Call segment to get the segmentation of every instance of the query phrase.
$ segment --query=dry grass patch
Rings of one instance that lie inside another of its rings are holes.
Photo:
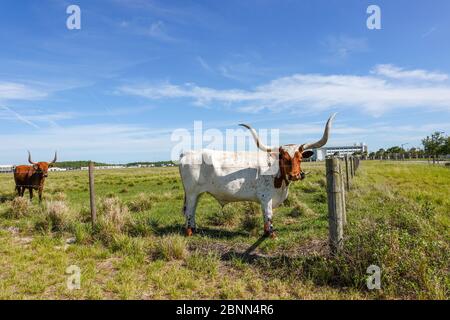
[[[310,208],[309,208],[307,204],[303,202],[301,202],[296,199],[295,200],[293,203],[293,207],[290,213],[288,214],[292,217],[308,216],[312,216],[316,213]]]
[[[152,205],[151,199],[144,193],[140,193],[135,199],[131,200],[128,204],[129,209],[133,212],[142,212],[150,209]]]
[[[67,197],[65,193],[63,192],[58,192],[53,195],[52,195],[51,199],[55,201],[66,201],[67,199]]]
[[[132,219],[131,215],[127,206],[122,203],[120,199],[116,197],[103,199],[100,206],[99,215],[97,224],[95,228],[96,234],[105,244],[111,244],[114,240],[114,236],[118,234],[126,232],[131,223]]]
[[[167,235],[160,238],[157,241],[154,248],[154,254],[156,258],[162,259],[167,261],[176,260],[180,260],[184,259],[187,255],[188,250],[187,249],[187,241],[184,236],[178,235],[172,234],[174,235]]]
[[[29,212],[30,208],[30,203],[28,199],[24,197],[17,197],[8,203],[8,208],[6,212],[6,216],[9,218],[19,218],[27,216]]]
[[[70,230],[72,224],[75,220],[75,217],[69,208],[67,204],[63,201],[46,201],[44,205],[38,208],[33,216],[34,224],[34,229],[45,233],[50,232],[61,232]]]
[[[54,231],[62,231],[66,229],[71,221],[70,211],[68,207],[64,201],[48,201],[45,206],[44,213],[47,219],[51,224],[51,229]]]

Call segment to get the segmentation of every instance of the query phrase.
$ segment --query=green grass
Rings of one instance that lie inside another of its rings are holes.
[[[229,204],[223,208],[210,196],[204,195],[201,199],[197,211],[198,234],[190,238],[184,238],[182,207],[184,195],[177,168],[158,168],[97,171],[95,177],[99,221],[93,228],[90,222],[87,172],[52,172],[46,182],[43,205],[39,205],[36,199],[30,204],[14,200],[12,175],[0,174],[0,299],[106,299],[208,299],[271,299],[398,299],[450,299],[449,263],[450,259],[450,168],[411,163],[363,161],[347,198],[348,224],[345,229],[344,251],[336,256],[330,256],[327,244],[328,229],[324,163],[306,163],[304,170],[312,172],[307,179],[291,185],[289,199],[274,213],[274,225],[278,236],[277,240],[265,239],[259,241],[263,231],[262,215],[258,207],[248,203]],[[382,272],[381,290],[370,291],[365,286],[366,268],[372,264],[380,265]],[[81,267],[81,290],[67,290],[65,269],[72,264]],[[256,248],[249,254],[244,254],[254,243]]]

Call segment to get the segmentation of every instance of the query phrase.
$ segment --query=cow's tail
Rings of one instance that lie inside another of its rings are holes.
[[[181,152],[180,156],[180,160],[179,167],[178,167],[181,180],[182,186],[183,186],[184,196],[184,200],[183,204],[182,211],[183,216],[186,216],[187,203],[186,188],[184,182],[182,171],[181,160],[185,155],[184,152]]]
[[[186,213],[186,193],[184,196],[184,201],[183,206],[182,213],[185,217]]]

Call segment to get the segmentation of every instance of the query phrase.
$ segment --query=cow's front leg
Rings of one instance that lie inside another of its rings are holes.
[[[264,218],[264,235],[266,236],[270,236],[270,237],[275,239],[276,235],[273,229],[272,219],[273,214],[272,207],[272,199],[271,199],[267,201],[262,201],[262,206]]]
[[[33,195],[33,188],[30,187],[29,189],[30,201],[32,201]]]
[[[198,201],[198,194],[194,194],[196,195],[186,195],[183,209],[185,217],[186,217],[186,235],[188,236],[192,236],[192,235],[196,230],[195,213]]]
[[[42,201],[43,188],[40,187],[38,190],[39,198],[39,203],[43,202]]]

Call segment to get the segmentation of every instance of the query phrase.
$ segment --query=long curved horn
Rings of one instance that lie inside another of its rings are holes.
[[[270,152],[274,149],[273,147],[269,147],[261,143],[259,138],[256,132],[250,125],[244,124],[238,124],[248,129],[249,129],[256,143],[257,147],[261,150],[265,152]]]
[[[56,163],[57,159],[57,153],[55,150],[55,154],[54,159],[49,163],[52,164]]]
[[[37,163],[32,161],[31,156],[31,154],[29,150],[28,153],[28,162],[31,164],[37,164]]]
[[[328,120],[325,127],[324,133],[322,137],[319,141],[312,143],[308,143],[303,145],[303,150],[311,149],[315,148],[319,148],[323,146],[327,143],[329,135],[331,124],[333,120],[336,115],[336,113],[334,113]]]

